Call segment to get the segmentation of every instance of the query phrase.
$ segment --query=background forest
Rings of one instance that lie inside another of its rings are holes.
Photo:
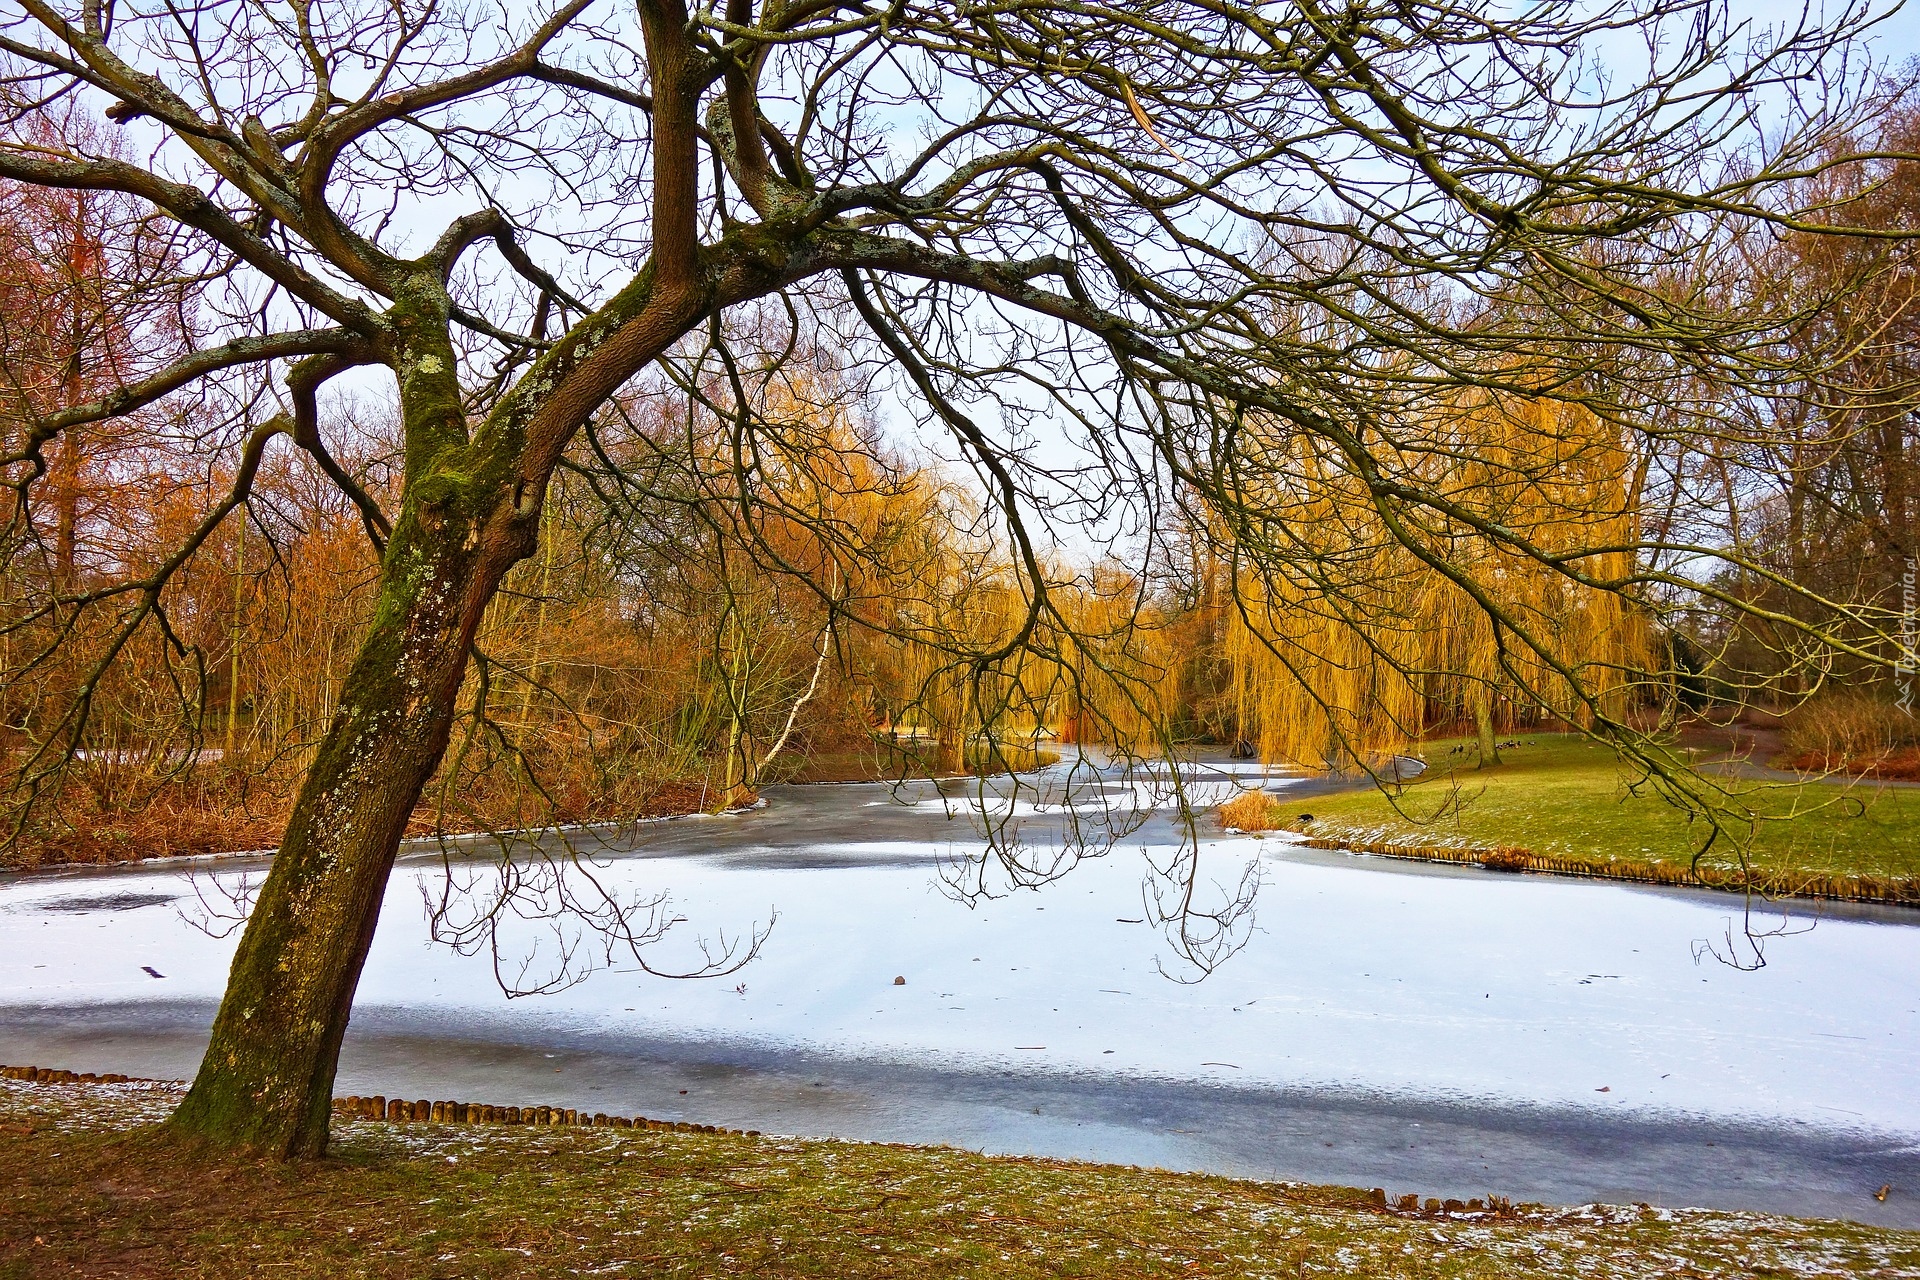
[[[454,744],[412,822],[417,833],[617,819],[742,805],[767,780],[895,777],[1025,767],[1074,742],[1145,752],[1200,742],[1308,769],[1361,770],[1433,736],[1471,733],[1486,765],[1506,732],[1612,723],[1671,730],[1684,719],[1783,726],[1782,763],[1898,777],[1920,769],[1910,691],[1880,666],[1890,626],[1911,645],[1919,487],[1913,246],[1908,240],[1777,235],[1741,242],[1667,288],[1711,293],[1737,278],[1795,321],[1779,367],[1824,372],[1764,396],[1697,383],[1674,393],[1674,410],[1734,424],[1716,435],[1632,433],[1569,398],[1455,390],[1437,395],[1401,461],[1541,548],[1579,548],[1600,579],[1658,570],[1641,591],[1590,590],[1521,557],[1468,566],[1474,590],[1435,567],[1494,555],[1468,525],[1425,529],[1424,552],[1385,527],[1363,484],[1309,437],[1245,424],[1260,515],[1185,505],[1146,539],[1050,548],[1029,566],[983,516],[974,476],[890,444],[868,372],[769,313],[759,361],[630,387],[570,449],[546,504],[538,554],[513,570],[477,638]],[[401,432],[378,391],[342,392],[323,403],[334,451],[268,446],[240,519],[219,520],[189,564],[164,564],[235,483],[203,460],[218,423],[274,411],[268,393],[212,384],[100,425],[45,432],[60,409],[110,396],[151,362],[190,351],[210,324],[166,224],[122,196],[0,184],[0,430],[17,499],[0,545],[4,747],[25,763],[5,804],[4,866],[268,846],[277,838],[375,604],[379,532],[352,493],[395,504]],[[1864,229],[1910,227],[1920,213],[1920,165],[1883,161],[1835,166],[1803,194]],[[1713,574],[1682,590],[1687,563],[1640,564],[1634,544],[1713,549]],[[1914,152],[1920,114],[1900,96],[1867,149]],[[101,124],[74,112],[42,121],[49,135],[110,147]],[[1850,617],[1880,619],[1851,635],[1860,662],[1804,636]],[[1070,627],[1027,609],[1038,580]],[[1517,648],[1496,638],[1493,617],[1538,641]]]

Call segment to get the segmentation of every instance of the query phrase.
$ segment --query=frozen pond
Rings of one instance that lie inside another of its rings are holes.
[[[1179,845],[1167,811],[1053,885],[968,905],[954,899],[940,869],[984,844],[966,802],[919,783],[898,794],[877,786],[769,788],[769,807],[743,816],[652,824],[592,868],[599,883],[627,896],[668,892],[681,924],[647,958],[665,970],[697,961],[694,937],[742,936],[774,919],[757,960],[727,978],[678,982],[645,975],[627,957],[562,991],[508,1001],[494,982],[492,959],[429,943],[422,902],[443,876],[438,857],[408,857],[396,871],[344,1053],[339,1091],[558,1103],[786,1132],[923,1141],[1450,1194],[1572,1201],[1600,1198],[1821,1213],[1920,1227],[1920,928],[1920,914],[1829,907],[1767,942],[1765,967],[1742,971],[1707,955],[1741,927],[1739,898],[1353,858],[1201,830],[1201,885],[1231,890],[1251,864],[1262,881],[1247,945],[1202,982],[1181,962],[1143,903],[1143,873]],[[211,885],[177,865],[22,878],[0,883],[0,1060],[172,1076],[191,1073],[234,945],[190,925]],[[993,805],[1044,855],[1063,819],[1031,798]],[[1111,778],[1098,792],[1147,807],[1164,798],[1147,782]],[[1195,801],[1217,801],[1237,780],[1215,773],[1195,787]],[[543,932],[523,924],[507,935],[510,964]],[[247,868],[222,862],[216,878],[230,887]]]

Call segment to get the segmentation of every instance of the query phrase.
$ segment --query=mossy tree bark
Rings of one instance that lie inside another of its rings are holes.
[[[410,280],[391,314],[402,402],[407,476],[403,505],[385,550],[376,612],[347,679],[339,708],[307,777],[240,944],[202,1068],[172,1123],[178,1129],[279,1156],[320,1155],[326,1143],[331,1086],[354,991],[371,942],[394,857],[418,798],[444,755],[475,629],[506,570],[534,549],[538,503],[514,510],[511,455],[492,434],[468,439],[445,317],[445,295],[436,275]]]
[[[431,255],[414,262],[391,262],[393,304],[383,316],[382,357],[395,371],[401,397],[405,478],[401,508],[384,549],[376,613],[350,671],[337,712],[300,792],[281,845],[244,930],[206,1056],[171,1128],[223,1145],[284,1157],[319,1156],[326,1147],[332,1083],[355,989],[372,940],[392,863],[414,807],[446,750],[474,636],[508,569],[535,551],[547,484],[569,439],[618,387],[714,312],[837,264],[794,226],[781,235],[740,227],[702,251],[682,199],[661,180],[654,259],[624,289],[545,350],[470,434],[451,336],[446,276],[461,250],[496,228],[495,214],[479,214],[454,226]],[[675,120],[679,140],[656,118],[657,146],[678,156],[677,174],[689,185],[695,172],[691,117]]]
[[[417,801],[445,753],[475,633],[507,570],[535,550],[546,485],[570,431],[620,383],[701,318],[712,296],[697,289],[661,290],[648,272],[546,353],[470,436],[450,333],[444,260],[408,264],[385,320],[391,339],[385,354],[401,389],[405,479],[401,508],[384,548],[376,611],[349,673],[337,712],[303,785],[281,845],[249,916],[201,1068],[171,1123],[175,1131],[283,1158],[324,1154],[337,1059],[395,855]]]
[[[670,274],[650,268],[542,355],[470,435],[450,334],[446,266],[463,242],[452,237],[434,259],[408,264],[384,319],[390,338],[384,357],[396,373],[401,397],[405,478],[401,509],[384,548],[376,612],[346,681],[338,710],[303,785],[278,853],[249,916],[201,1069],[169,1125],[177,1132],[280,1158],[320,1156],[326,1150],[332,1084],[355,990],[373,937],[392,864],[414,807],[445,753],[474,636],[508,569],[535,551],[547,484],[569,437],[611,393],[717,308],[759,294],[817,267],[797,255],[769,263],[756,251],[732,266],[731,240],[715,247],[711,263]]]

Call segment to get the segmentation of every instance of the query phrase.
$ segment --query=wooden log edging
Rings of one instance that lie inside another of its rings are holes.
[[[1516,1206],[1510,1198],[1489,1193],[1485,1198],[1475,1198],[1464,1201],[1455,1198],[1421,1197],[1417,1194],[1403,1194],[1391,1199],[1383,1188],[1375,1187],[1367,1193],[1366,1202],[1370,1208],[1405,1215],[1430,1217],[1489,1216],[1496,1218],[1512,1218],[1544,1207],[1537,1204],[1524,1204]]]
[[[740,1130],[699,1123],[613,1115],[551,1105],[508,1106],[453,1100],[388,1098],[383,1095],[362,1096],[352,1095],[333,1099],[333,1114],[347,1120],[382,1121],[393,1124],[499,1125],[553,1127],[592,1127],[759,1137],[759,1130]]]
[[[116,1073],[76,1073],[68,1070],[31,1066],[0,1065],[0,1078],[30,1083],[79,1084],[184,1084],[184,1081],[162,1081]]]
[[[1301,842],[1307,847],[1413,860],[1472,865],[1503,872],[1529,872],[1640,883],[1754,893],[1768,898],[1801,897],[1920,908],[1920,878],[1749,871],[1743,869],[1630,860],[1606,860],[1546,854],[1515,846],[1464,847],[1347,840],[1330,837],[1310,837]]]
[[[495,1125],[559,1127],[592,1127],[722,1135],[758,1138],[761,1131],[734,1129],[698,1123],[623,1116],[548,1105],[530,1106],[503,1106],[453,1100],[410,1099],[351,1095],[332,1099],[333,1114],[340,1119],[378,1121],[393,1124]],[[35,1066],[0,1065],[0,1079],[43,1084],[138,1084],[180,1086],[185,1081],[166,1081],[114,1073],[98,1074]]]

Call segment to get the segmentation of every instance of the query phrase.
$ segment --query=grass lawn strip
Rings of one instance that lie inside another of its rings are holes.
[[[1468,850],[1519,849],[1547,857],[1667,867],[1684,871],[1707,834],[1702,825],[1642,786],[1609,749],[1576,736],[1536,735],[1503,752],[1506,764],[1480,771],[1452,741],[1426,744],[1429,772],[1404,787],[1398,806],[1373,788],[1293,802],[1278,796],[1294,830],[1359,847],[1382,845]],[[1771,783],[1726,779],[1725,784],[1763,818],[1752,828],[1751,865],[1765,883],[1784,893],[1810,881],[1856,876],[1900,887],[1920,882],[1920,788],[1883,787],[1871,781]],[[1729,871],[1738,865],[1731,842],[1723,837],[1701,862],[1704,867]],[[1312,823],[1298,824],[1296,812],[1312,812]]]
[[[1404,1215],[1375,1208],[1361,1191],[1032,1159],[987,1157],[951,1149],[638,1131],[348,1124],[339,1126],[332,1159],[296,1165],[223,1161],[164,1139],[153,1127],[178,1100],[174,1088],[149,1085],[53,1086],[0,1082],[0,1277],[446,1277],[493,1276],[1048,1277],[1502,1277],[1841,1276],[1920,1277],[1920,1234],[1764,1215],[1592,1206],[1559,1211],[1523,1205],[1513,1217]]]

